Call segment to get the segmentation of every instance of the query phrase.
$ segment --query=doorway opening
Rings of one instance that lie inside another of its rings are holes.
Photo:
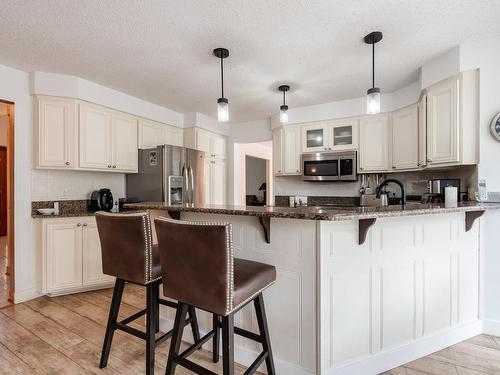
[[[13,184],[13,180],[14,131],[14,103],[4,101],[0,100],[0,307],[14,302],[14,260],[13,201]]]
[[[246,183],[246,206],[263,206],[267,204],[266,200],[267,182],[267,168],[265,159],[252,156],[246,155],[245,159]]]

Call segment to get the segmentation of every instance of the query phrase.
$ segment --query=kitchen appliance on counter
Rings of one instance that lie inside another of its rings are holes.
[[[457,201],[460,201],[460,179],[434,179],[428,181],[428,193],[422,196],[422,202],[424,203],[445,203],[445,188],[450,186],[451,187],[457,187]],[[424,199],[428,201],[424,202]]]
[[[305,153],[301,155],[302,168],[304,181],[356,181],[357,177],[356,166],[357,166],[356,157],[356,151],[346,151],[342,152],[322,153]]]
[[[163,202],[169,205],[194,204],[199,205],[205,204],[205,180],[204,175],[205,153],[197,150],[169,145],[163,145],[155,148],[138,150],[138,174],[126,174],[126,193],[128,201],[145,202]]]
[[[92,192],[89,203],[89,207],[90,211],[105,211],[110,212],[113,210],[115,203],[113,196],[110,189],[107,188],[103,188]]]

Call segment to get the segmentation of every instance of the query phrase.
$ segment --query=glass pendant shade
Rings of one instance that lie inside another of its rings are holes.
[[[228,100],[225,98],[219,98],[217,102],[218,104],[218,121],[221,122],[228,122],[229,120],[229,111]]]
[[[380,113],[381,101],[380,89],[378,88],[372,88],[367,91],[367,114],[376,114]]]
[[[287,123],[288,121],[288,106],[286,105],[282,105],[280,108],[280,123]]]

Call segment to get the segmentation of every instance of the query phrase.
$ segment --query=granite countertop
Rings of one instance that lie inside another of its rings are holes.
[[[142,202],[140,203],[125,203],[124,208],[137,210],[146,209],[154,209],[179,212],[191,212],[262,217],[337,221],[389,217],[421,215],[460,212],[477,211],[491,209],[500,209],[500,203],[489,203],[467,202],[459,203],[457,207],[447,207],[443,204],[433,204],[409,203],[403,207],[400,205],[396,205],[380,207],[334,207],[330,208],[306,207],[288,208],[290,207],[252,206],[212,205],[193,206],[187,205],[180,205],[170,206],[161,202]]]

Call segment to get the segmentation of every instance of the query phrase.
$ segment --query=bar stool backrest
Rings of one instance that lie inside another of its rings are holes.
[[[231,224],[225,223],[205,223],[181,221],[162,217],[155,220],[163,279],[163,287],[165,296],[225,317],[233,309],[234,275],[232,228]]]
[[[125,214],[98,212],[96,215],[96,221],[101,245],[102,265],[104,274],[110,275],[118,278],[144,285],[154,281],[152,272],[153,256],[151,225],[150,219],[148,213],[143,212],[139,213]]]

